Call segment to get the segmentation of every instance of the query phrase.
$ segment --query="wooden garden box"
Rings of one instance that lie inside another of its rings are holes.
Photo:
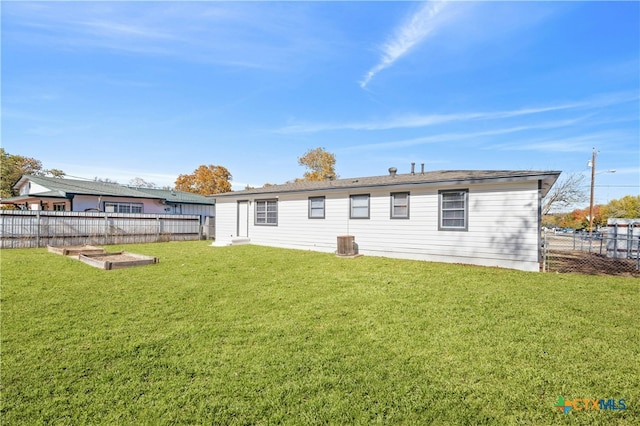
[[[103,269],[108,270],[155,264],[159,262],[159,258],[127,252],[119,252],[95,254],[82,254],[79,256],[79,260],[89,265]]]

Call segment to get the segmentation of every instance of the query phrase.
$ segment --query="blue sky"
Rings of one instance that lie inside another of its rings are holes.
[[[125,184],[137,176],[161,186],[172,185],[179,174],[191,173],[201,164],[223,165],[232,172],[234,189],[292,180],[305,172],[296,160],[310,148],[323,147],[337,156],[337,173],[342,177],[385,175],[392,165],[405,174],[413,161],[429,170],[458,169],[536,169],[588,174],[592,148],[598,149],[597,172],[616,169],[617,173],[598,173],[596,180],[596,202],[640,193],[640,2],[211,2],[2,2],[2,145],[8,153],[38,158],[46,168],[59,168],[72,176],[109,178]]]

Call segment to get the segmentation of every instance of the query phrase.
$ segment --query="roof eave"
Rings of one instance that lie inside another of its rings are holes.
[[[213,202],[204,202],[192,201],[188,201],[170,200],[164,199],[165,203],[169,205],[178,204],[183,204],[200,205],[211,206],[215,206],[215,201]]]
[[[366,191],[377,188],[388,187],[410,187],[414,186],[429,187],[446,185],[449,186],[460,186],[476,184],[484,182],[489,182],[493,183],[498,182],[502,183],[520,181],[543,181],[542,196],[544,196],[555,182],[560,174],[560,170],[544,172],[524,172],[520,175],[489,177],[482,177],[462,179],[441,179],[430,181],[409,181],[405,180],[396,182],[390,181],[382,183],[362,185],[342,185],[331,187],[331,180],[327,186],[322,186],[315,188],[294,188],[277,190],[278,186],[274,186],[274,190],[261,191],[250,190],[217,194],[211,197],[243,197],[270,196],[287,193],[302,193],[317,192],[321,191],[326,192],[347,191],[355,189]]]

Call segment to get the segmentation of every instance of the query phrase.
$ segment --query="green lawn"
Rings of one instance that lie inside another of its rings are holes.
[[[640,283],[639,279],[520,272],[500,269],[366,257],[341,259],[329,254],[251,246],[216,248],[202,241],[108,247],[160,257],[158,265],[106,271],[37,248],[1,251],[1,424],[336,424],[640,424]],[[571,411],[566,415],[554,408],[558,398],[625,399],[626,411]]]

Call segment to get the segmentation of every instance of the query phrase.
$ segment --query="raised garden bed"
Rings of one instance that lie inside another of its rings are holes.
[[[88,245],[83,245],[81,246],[58,246],[60,247],[52,246],[47,246],[48,251],[53,253],[62,255],[67,256],[78,256],[81,254],[102,254],[107,253],[105,249]]]
[[[115,252],[113,253],[91,254],[81,254],[78,258],[79,260],[92,266],[107,270],[117,269],[159,263],[159,258],[127,252]]]

